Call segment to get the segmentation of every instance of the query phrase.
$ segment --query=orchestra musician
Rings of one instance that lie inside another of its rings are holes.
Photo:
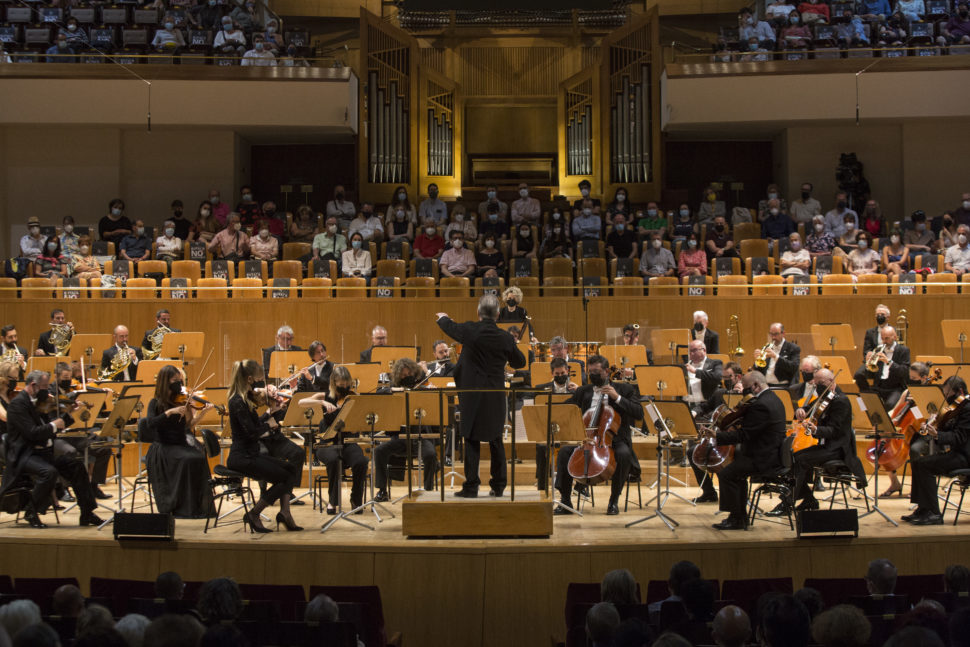
[[[928,435],[936,440],[938,446],[950,446],[950,451],[921,457],[911,456],[912,472],[911,502],[918,506],[912,514],[903,516],[902,520],[915,525],[939,525],[943,523],[937,492],[937,476],[946,475],[955,470],[970,468],[970,407],[967,402],[967,388],[965,380],[957,376],[952,376],[943,383],[943,394],[947,405],[956,408],[951,417],[937,429],[928,424],[925,428]]]
[[[861,391],[873,390],[878,394],[889,410],[894,406],[906,388],[910,357],[910,349],[897,342],[897,336],[894,327],[886,325],[880,331],[882,345],[876,347],[865,355],[865,363],[854,373],[854,378]],[[877,364],[876,372],[868,372],[867,365]]]
[[[635,346],[640,345],[639,336],[639,328],[636,324],[630,323],[624,326],[622,330],[623,345],[628,346]],[[654,365],[654,357],[652,349],[646,349],[647,365]],[[633,377],[634,373],[632,368],[624,369],[624,377]]]
[[[692,411],[696,413],[722,383],[723,361],[709,358],[703,340],[693,340],[688,345],[689,360],[685,366],[687,381],[688,393],[685,399]]]
[[[691,330],[691,340],[701,340],[704,344],[706,353],[715,354],[719,354],[719,338],[718,334],[708,328],[709,319],[707,313],[701,310],[693,312],[693,326]]]
[[[104,492],[100,486],[106,483],[108,465],[112,456],[112,449],[108,446],[96,446],[92,444],[96,436],[92,434],[86,438],[79,437],[61,438],[56,439],[54,446],[55,455],[68,454],[73,458],[83,460],[87,447],[88,470],[91,487],[96,498],[104,500],[111,499],[111,495]],[[63,362],[58,362],[55,368],[54,377],[58,391],[65,395],[84,388],[78,384],[76,388],[73,378],[73,370],[70,364]]]
[[[392,432],[386,434],[389,439],[374,448],[375,460],[375,486],[378,490],[374,500],[381,502],[390,500],[387,489],[388,477],[388,463],[393,455],[407,455],[407,441],[403,432]],[[378,393],[390,393],[395,390],[412,389],[427,378],[425,372],[415,361],[408,358],[401,358],[395,361],[391,373],[391,388],[383,387]],[[422,458],[424,478],[423,489],[430,492],[435,489],[436,452],[431,441],[427,439],[412,440],[411,455],[416,455],[419,451]]]
[[[706,400],[694,409],[694,414],[697,419],[709,418],[713,411],[725,403],[724,396],[730,393],[741,394],[743,389],[741,380],[743,373],[741,366],[735,362],[730,362],[723,366],[722,377],[722,384],[716,388]],[[687,456],[696,480],[700,485],[702,493],[692,501],[696,504],[701,503],[715,503],[719,500],[713,484],[713,477],[697,467],[693,461],[693,451],[695,443],[691,442],[688,447]]]
[[[561,358],[554,358],[550,363],[551,381],[533,386],[538,391],[547,391],[554,394],[569,395],[575,392],[581,386],[570,379],[567,362]],[[536,448],[536,467],[537,489],[541,491],[546,490],[548,475],[548,451],[545,443],[537,443]],[[555,487],[559,489],[561,476],[557,475]],[[567,447],[561,447],[560,452],[566,451]],[[576,448],[572,446],[569,451]]]
[[[582,386],[587,384],[586,366],[582,360],[570,358],[568,354],[568,343],[564,337],[560,336],[554,336],[549,343],[550,358],[561,358],[571,364],[575,364],[579,371]]]
[[[26,364],[27,350],[18,345],[18,333],[14,324],[10,324],[0,328],[0,357],[13,359],[17,362],[21,369],[21,373],[26,370],[27,362]]]
[[[622,382],[610,382],[610,362],[602,355],[591,355],[588,362],[589,384],[578,387],[566,403],[577,405],[584,412],[591,408],[595,398],[607,397],[609,406],[620,414],[621,422],[612,442],[612,450],[615,456],[616,468],[612,477],[610,498],[606,511],[606,515],[619,515],[618,500],[627,482],[631,470],[639,470],[639,465],[632,447],[631,423],[643,419],[644,413],[635,386]],[[570,493],[574,482],[568,470],[569,460],[573,452],[561,447],[557,460],[557,482],[562,502],[572,508]],[[572,514],[569,510],[557,506],[556,514]]]
[[[367,472],[368,460],[357,442],[342,442],[348,438],[356,438],[360,435],[355,432],[338,431],[334,438],[317,446],[314,457],[326,467],[328,482],[328,502],[326,510],[328,515],[336,514],[340,505],[339,493],[340,481],[339,466],[351,469],[352,479],[350,499],[351,509],[359,508],[362,504]],[[321,435],[332,426],[349,396],[354,394],[353,381],[350,373],[346,367],[338,366],[331,373],[328,386],[328,392],[319,392],[300,401],[300,406],[321,406],[325,412],[319,427]],[[343,445],[340,449],[333,445]]]
[[[433,362],[418,362],[418,365],[425,371],[431,373],[433,372],[435,377],[449,377],[453,376],[456,365],[450,361],[450,348],[447,342],[443,340],[438,340],[433,343],[433,348],[435,359]]]
[[[507,363],[514,369],[524,368],[527,360],[516,345],[512,336],[496,325],[500,307],[498,297],[487,294],[479,298],[478,309],[479,322],[455,323],[446,313],[440,312],[436,315],[437,323],[444,333],[464,346],[453,375],[458,389],[503,389],[505,385],[505,367]],[[477,498],[479,483],[480,442],[488,442],[490,450],[490,496],[502,496],[507,482],[505,450],[502,438],[503,426],[507,418],[506,413],[507,398],[504,392],[497,391],[489,393],[459,393],[459,408],[461,415],[461,434],[465,441],[464,472],[466,480],[456,497]]]
[[[814,376],[817,371],[822,368],[821,363],[817,356],[812,355],[808,355],[801,359],[799,367],[799,376],[802,380],[794,382],[788,389],[792,403],[798,406],[799,401],[804,398],[806,402],[810,399],[816,388],[816,384],[814,380]]]
[[[373,348],[387,346],[387,332],[385,328],[377,324],[371,331],[371,346],[360,353],[359,363],[371,363],[372,361],[371,356]]]
[[[228,468],[260,481],[266,481],[271,485],[243,518],[253,532],[262,533],[271,532],[261,524],[260,512],[278,500],[280,504],[280,511],[276,517],[277,527],[281,523],[289,530],[302,530],[294,522],[290,509],[291,490],[299,484],[302,476],[302,466],[261,452],[260,448],[262,439],[282,434],[273,415],[282,409],[284,401],[275,394],[275,388],[268,386],[258,389],[256,384],[264,380],[263,367],[253,359],[235,361],[232,370],[228,395],[229,422],[232,433],[232,443],[226,464]],[[257,412],[257,408],[264,403],[269,409],[261,417]]]
[[[755,370],[764,373],[769,387],[789,386],[797,377],[797,369],[799,365],[800,346],[786,340],[783,323],[772,323],[769,328],[769,335],[771,342],[762,350],[756,351],[756,359],[763,359],[766,365],[762,367],[755,365]]]
[[[334,367],[333,363],[328,360],[328,353],[325,345],[320,340],[314,340],[310,345],[307,352],[313,364],[303,369],[287,383],[281,384],[284,388],[295,382],[297,392],[311,392],[326,393],[330,391],[329,384]]]
[[[66,325],[74,332],[74,327],[73,323],[66,320],[66,316],[63,310],[58,308],[51,311],[50,320],[50,328],[39,335],[38,345],[33,354],[39,356],[52,356],[56,355],[57,350],[53,343],[51,343],[50,338],[53,331],[53,326]]]
[[[719,530],[741,530],[747,526],[746,509],[748,480],[749,476],[778,468],[781,464],[780,450],[785,437],[786,421],[785,408],[779,397],[768,388],[764,375],[751,370],[742,377],[743,393],[753,395],[745,406],[745,411],[738,431],[718,431],[716,440],[719,445],[740,444],[740,448],[735,451],[734,460],[719,472],[719,509],[729,513],[729,517],[712,526]]]
[[[74,489],[81,512],[79,522],[81,526],[100,526],[103,521],[93,513],[97,506],[84,465],[78,460],[67,455],[55,456],[54,442],[58,433],[74,422],[69,411],[57,413],[50,404],[49,374],[42,371],[31,371],[25,378],[25,386],[10,402],[6,412],[6,467],[0,487],[0,498],[23,476],[33,476],[34,483],[29,502],[24,512],[24,518],[32,528],[46,528],[40,517],[54,501],[52,495],[58,476],[63,476]]]
[[[141,348],[144,356],[145,351],[152,351],[153,349],[150,336],[160,328],[166,328],[171,332],[181,332],[181,330],[171,327],[171,315],[169,310],[165,309],[161,309],[156,314],[156,326],[152,329],[146,330],[141,344]]]
[[[275,340],[275,345],[267,348],[262,348],[262,355],[264,375],[268,377],[270,370],[270,363],[272,354],[277,351],[299,351],[304,350],[302,347],[292,344],[294,336],[294,331],[289,325],[283,325],[277,330]]]
[[[129,382],[135,380],[137,364],[142,359],[141,349],[134,349],[128,346],[129,332],[128,328],[123,325],[117,325],[113,331],[113,345],[103,351],[101,362],[101,367],[102,371],[111,367],[112,361],[117,354],[122,353],[127,353],[130,358],[130,362],[123,371],[113,378],[114,381],[122,381]]]
[[[155,392],[146,409],[145,425],[155,436],[145,459],[148,475],[159,513],[171,513],[177,518],[204,518],[215,513],[206,457],[193,432],[196,425],[213,406],[211,403],[193,405],[185,392],[183,373],[174,366],[166,365],[157,373]]]
[[[875,348],[881,343],[881,334],[883,329],[887,326],[891,312],[890,308],[882,303],[876,306],[874,314],[875,316],[876,326],[866,330],[864,337],[863,356],[866,357]]]
[[[803,500],[796,506],[796,510],[816,510],[819,506],[810,486],[813,479],[813,469],[832,460],[840,460],[847,464],[857,479],[860,488],[865,487],[866,477],[861,462],[856,455],[855,436],[852,426],[852,412],[849,399],[835,383],[834,375],[830,370],[822,368],[815,372],[813,379],[816,387],[816,398],[830,389],[826,408],[818,417],[813,430],[808,429],[817,440],[819,444],[794,453],[793,469],[795,480],[792,501]],[[814,400],[807,402],[795,411],[795,419],[800,422],[805,421]],[[788,514],[787,503],[782,501],[775,509],[768,512],[768,516],[784,516]]]
[[[909,373],[908,386],[921,386],[929,383],[930,379],[930,368],[928,364],[923,362],[913,362],[909,368]],[[883,493],[879,494],[879,498],[886,498],[891,496],[896,493],[902,493],[902,485],[897,476],[896,470],[888,471],[890,482],[889,487]],[[909,395],[909,388],[902,393],[897,405],[900,401],[907,400],[913,402]]]

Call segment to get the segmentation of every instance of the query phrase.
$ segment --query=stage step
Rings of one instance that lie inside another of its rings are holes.
[[[423,496],[419,493],[402,502],[402,534],[407,537],[550,537],[553,531],[552,501],[536,494],[531,498],[518,498],[513,502],[506,496],[500,499],[486,497],[477,499],[459,500],[452,498],[442,501],[434,496]]]

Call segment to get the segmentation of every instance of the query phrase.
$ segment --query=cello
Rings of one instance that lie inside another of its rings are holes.
[[[594,395],[594,400],[591,406],[583,415],[583,422],[586,433],[586,438],[581,446],[572,453],[568,465],[568,473],[576,482],[588,485],[594,485],[610,480],[616,468],[616,461],[612,446],[613,437],[619,430],[621,423],[621,415],[610,406],[607,394]]]
[[[896,404],[891,414],[892,423],[897,431],[903,434],[903,438],[898,438],[881,441],[881,452],[879,456],[879,468],[892,472],[900,468],[909,460],[911,443],[925,418],[916,406],[907,389]],[[933,376],[928,376],[921,381],[922,385],[930,384],[942,379],[942,369],[938,367],[933,370]],[[869,462],[875,464],[876,448],[876,440],[865,453]]]
[[[701,434],[692,452],[692,461],[697,468],[712,474],[716,474],[733,461],[735,445],[726,445],[718,446],[715,433],[708,431]],[[713,430],[729,431],[740,425],[753,396],[749,394],[744,396],[734,409],[725,404],[718,406],[712,414],[712,426]]]

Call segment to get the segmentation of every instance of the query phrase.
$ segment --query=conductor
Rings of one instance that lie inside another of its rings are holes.
[[[479,321],[457,324],[445,313],[437,313],[437,323],[444,333],[464,346],[454,372],[457,389],[504,389],[505,363],[516,369],[525,367],[526,361],[510,334],[498,327],[495,322],[499,315],[500,303],[495,295],[484,295],[479,301],[478,310]],[[501,436],[506,416],[506,393],[499,391],[487,393],[459,393],[459,409],[461,413],[461,436],[466,439],[464,469],[466,480],[461,490],[454,495],[465,498],[477,498],[479,483],[480,442],[488,442],[490,449],[490,496],[502,496],[507,482],[505,451]]]

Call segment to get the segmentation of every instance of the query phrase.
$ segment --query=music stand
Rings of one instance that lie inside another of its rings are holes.
[[[651,337],[655,358],[657,361],[665,348],[670,352],[672,364],[677,362],[677,352],[679,348],[685,348],[689,345],[690,337],[690,329],[655,329],[651,331]]]
[[[304,406],[299,404],[300,400],[312,396],[316,392],[296,392],[291,398],[280,426],[289,428],[293,430],[294,435],[299,436],[295,429],[306,426],[306,436],[301,438],[305,448],[309,448],[308,477],[308,483],[309,487],[306,493],[293,498],[291,502],[309,495],[311,500],[312,509],[316,509],[317,502],[315,498],[313,473],[315,429],[312,420],[316,412],[314,406]],[[321,501],[321,510],[323,506]]]
[[[608,359],[611,367],[623,369],[632,369],[636,366],[648,366],[646,351],[646,347],[638,344],[634,345],[607,345],[601,346],[597,352]]]
[[[652,499],[657,501],[654,513],[624,525],[628,528],[657,517],[672,531],[680,524],[665,513],[663,508],[668,498],[672,495],[696,507],[694,502],[670,490],[669,459],[670,441],[676,438],[681,439],[683,446],[687,446],[686,440],[690,435],[697,436],[697,431],[689,408],[685,402],[654,402],[645,403],[644,409],[654,426],[657,437],[657,450],[658,488],[656,496]],[[665,481],[662,490],[660,484],[660,474],[665,474]],[[667,472],[663,469],[666,462]]]
[[[164,366],[172,366],[176,368],[181,368],[181,363],[177,360],[143,360],[138,363],[136,373],[135,381],[153,385],[156,381],[157,375]]]
[[[270,353],[268,379],[281,380],[291,376],[305,366],[308,359],[307,351],[289,351],[275,350]]]
[[[858,397],[858,408],[865,413],[873,428],[873,432],[865,437],[874,441],[875,445],[874,480],[875,496],[871,507],[866,513],[859,515],[860,519],[872,514],[877,513],[897,528],[899,524],[885,514],[879,506],[879,487],[878,483],[879,465],[879,459],[883,451],[882,440],[896,439],[903,438],[902,434],[896,433],[892,425],[892,419],[878,394],[874,393],[860,393]],[[880,425],[885,429],[888,425],[889,432],[880,432]]]
[[[661,366],[635,366],[635,373],[639,389],[642,396],[650,396],[661,400],[688,396],[686,369],[681,365],[665,365]]]
[[[27,372],[38,370],[46,372],[53,375],[57,364],[62,361],[70,363],[71,357],[41,356],[30,356],[27,360]]]
[[[114,513],[124,513],[123,500],[124,499],[122,477],[122,453],[124,446],[122,435],[125,425],[134,412],[139,401],[137,397],[123,397],[117,399],[110,415],[102,426],[99,436],[113,442],[115,466],[118,488],[118,498],[115,503],[120,507]],[[104,521],[99,527],[98,531],[114,521],[114,516]]]
[[[821,354],[818,358],[821,365],[829,364],[829,368],[835,376],[836,384],[841,387],[848,386],[855,386],[854,373],[850,368],[846,357],[839,355],[825,356]]]
[[[828,346],[832,354],[836,351],[853,351],[857,348],[854,342],[854,337],[851,325],[842,323],[823,323],[821,324],[812,324],[810,328],[814,346],[817,351]]]
[[[387,368],[383,372],[390,372],[393,362],[402,358],[408,358],[417,361],[418,356],[416,347],[410,346],[378,346],[371,349],[371,361]]]
[[[375,363],[365,363],[363,364],[340,364],[340,366],[346,367],[357,383],[356,390],[360,393],[364,394],[369,393],[374,393],[380,385],[380,378],[381,374],[387,372],[383,370],[382,366]]]
[[[395,517],[394,513],[375,500],[375,490],[374,479],[376,467],[376,448],[375,435],[379,432],[388,432],[399,431],[405,422],[403,396],[399,394],[383,395],[350,395],[334,422],[324,435],[324,439],[336,434],[338,430],[346,429],[353,430],[368,430],[371,447],[370,498],[359,506],[349,511],[341,512],[320,529],[323,533],[341,518],[374,531],[372,526],[347,518],[351,515],[370,506],[372,511],[379,522],[384,521],[378,512],[378,508],[388,516]],[[343,423],[338,428],[338,421]]]
[[[548,447],[546,468],[547,484],[546,495],[549,496],[548,488],[550,483],[555,487],[557,474],[554,448],[556,443],[577,443],[579,450],[586,439],[586,435],[581,412],[577,405],[565,405],[551,406],[551,398],[546,398],[546,404],[523,406],[521,410],[525,427],[527,439],[538,444],[544,444]],[[565,504],[553,495],[553,509],[561,508],[582,517],[581,512]],[[546,392],[542,395],[552,395]]]
[[[408,489],[408,493],[397,498],[390,502],[391,506],[404,498],[410,498],[414,491],[427,491],[423,486],[424,473],[423,456],[419,473],[422,484],[415,490],[412,486],[412,440],[417,439],[419,456],[421,452],[421,442],[425,439],[437,438],[443,444],[442,424],[448,419],[444,411],[443,395],[439,390],[404,390],[404,396],[406,416],[405,430],[406,444],[406,474]],[[421,427],[439,427],[438,433],[424,433],[420,431]],[[411,434],[411,426],[417,426],[419,430],[417,434]],[[442,500],[444,500],[444,487],[442,481]]]
[[[112,346],[114,343],[112,334],[106,333],[100,334],[76,334],[72,336],[71,345],[68,356],[73,360],[82,361],[86,361],[86,368],[99,368],[103,351]]]
[[[104,404],[107,397],[107,393],[85,392],[79,392],[76,398],[76,402],[82,402],[92,405],[88,408],[81,408],[74,412],[74,422],[57,435],[60,438],[92,439],[93,435],[89,431],[94,427],[97,413]],[[83,462],[87,471],[89,455],[90,441],[84,445],[84,457]],[[114,510],[96,500],[97,506],[114,511]],[[66,513],[78,506],[77,502],[67,508]]]
[[[160,352],[160,356],[168,358],[173,358],[178,357],[182,366],[187,366],[186,358],[195,359],[202,357],[203,353],[205,338],[205,332],[173,332],[164,334],[162,345]]]
[[[963,320],[945,319],[941,321],[941,327],[943,338],[943,343],[946,348],[960,348],[960,363],[964,363],[964,348],[970,334],[970,320]]]

